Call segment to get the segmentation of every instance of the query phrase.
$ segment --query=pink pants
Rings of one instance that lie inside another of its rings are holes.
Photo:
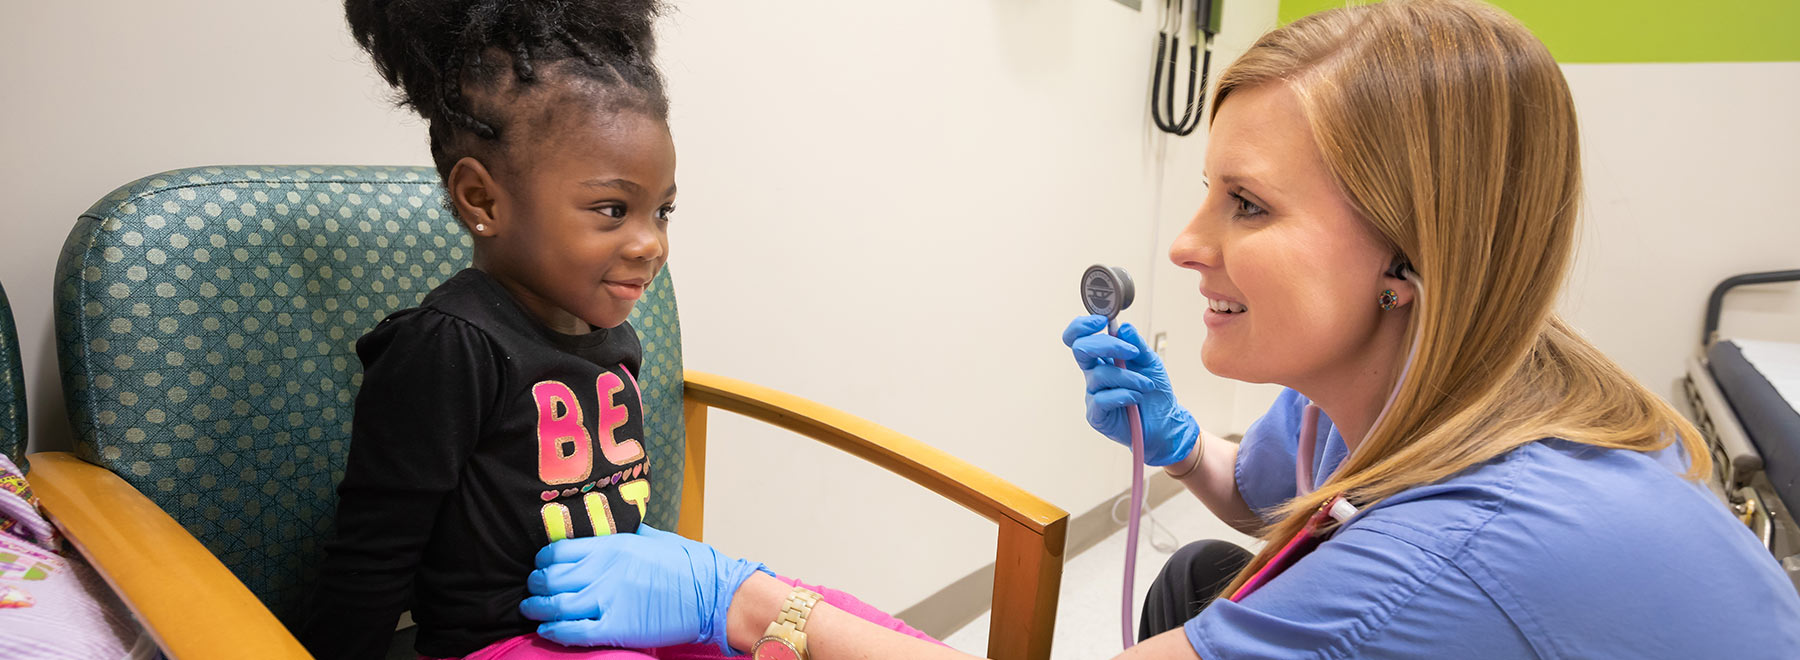
[[[467,656],[463,660],[719,660],[730,657],[722,654],[717,646],[697,644],[642,650],[562,646],[532,633],[499,641]],[[777,577],[786,584],[807,587],[823,596],[823,601],[870,622],[907,635],[942,644],[898,619],[875,608],[844,592],[802,583],[791,578]]]

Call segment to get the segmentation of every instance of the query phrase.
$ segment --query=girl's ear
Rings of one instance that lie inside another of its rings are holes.
[[[485,167],[475,158],[463,157],[454,164],[446,183],[447,190],[458,217],[474,237],[491,237],[500,233],[503,225],[498,202],[501,192],[496,182]]]

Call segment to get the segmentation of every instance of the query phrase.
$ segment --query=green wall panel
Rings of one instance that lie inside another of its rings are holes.
[[[1800,0],[1720,0],[1704,2],[1677,2],[1673,0],[1496,0],[1491,3],[1517,16],[1546,44],[1561,63],[1800,61]],[[1279,19],[1283,24],[1310,13],[1347,4],[1342,0],[1280,0]]]

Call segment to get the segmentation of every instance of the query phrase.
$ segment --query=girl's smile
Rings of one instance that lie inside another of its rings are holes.
[[[650,279],[645,277],[626,279],[613,279],[603,280],[603,285],[610,294],[619,299],[634,302],[641,298]]]

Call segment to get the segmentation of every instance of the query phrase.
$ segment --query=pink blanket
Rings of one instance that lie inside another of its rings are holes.
[[[579,647],[565,647],[545,639],[534,633],[499,641],[463,658],[463,660],[722,660],[727,657],[716,646],[695,644],[644,650]],[[907,635],[942,644],[898,619],[877,609],[842,591],[802,583],[791,578],[777,577],[784,583],[805,587],[823,595],[823,601],[860,618]]]

